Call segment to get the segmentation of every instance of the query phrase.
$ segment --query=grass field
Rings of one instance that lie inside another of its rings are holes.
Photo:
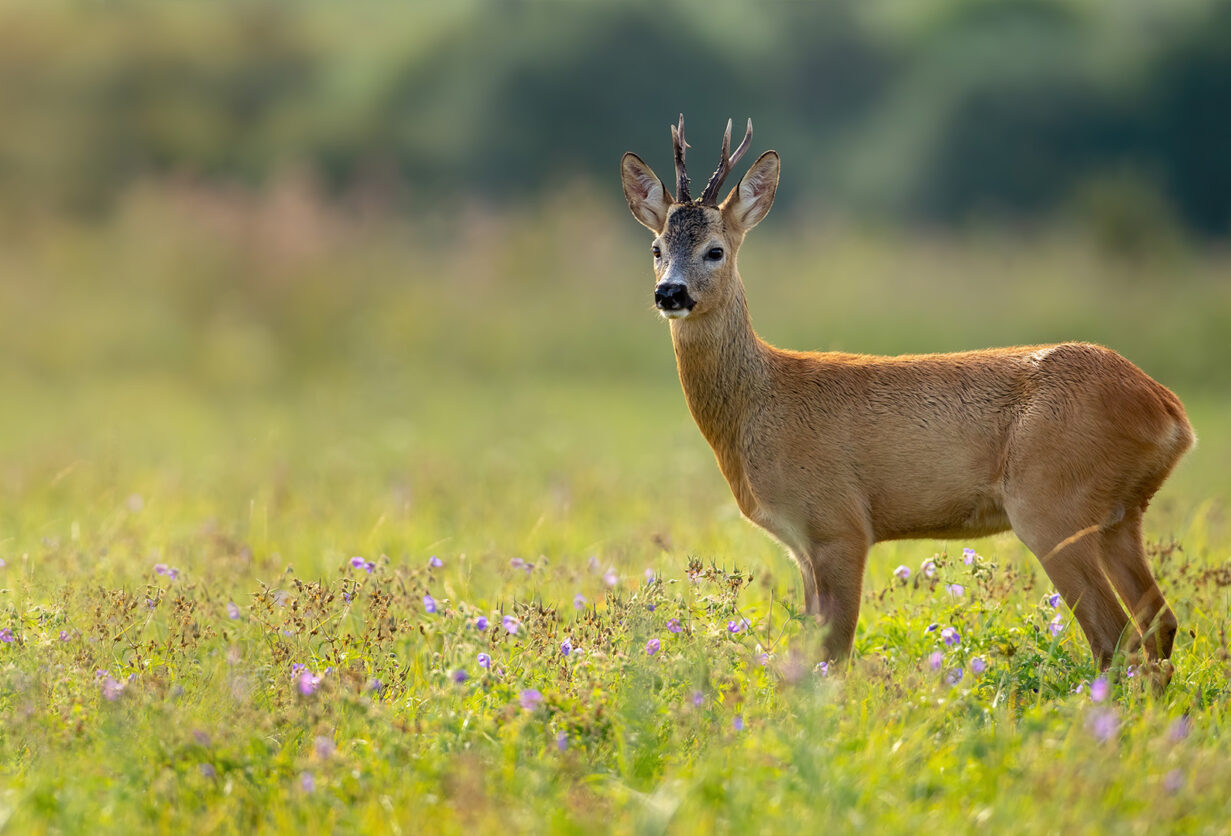
[[[1137,675],[1098,681],[1084,639],[1031,556],[1009,535],[969,543],[924,541],[877,545],[871,557],[851,670],[815,671],[816,632],[799,618],[800,580],[782,550],[741,519],[679,394],[665,326],[650,312],[647,246],[619,202],[568,197],[519,219],[479,209],[399,227],[334,216],[293,184],[261,200],[150,190],[96,228],[35,223],[0,246],[0,591],[0,821],[7,832],[304,832],[777,832],[825,827],[840,832],[1221,832],[1231,816],[1230,545],[1226,467],[1231,461],[1231,291],[1226,254],[1177,252],[1126,261],[1064,237],[912,240],[773,217],[745,245],[743,268],[754,318],[765,337],[788,346],[897,353],[1083,337],[1115,346],[1184,397],[1201,440],[1145,518],[1154,563],[1181,623],[1172,685],[1157,698]]]

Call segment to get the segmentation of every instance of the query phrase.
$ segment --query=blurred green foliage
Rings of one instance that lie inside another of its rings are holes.
[[[1225,235],[1231,224],[1231,2],[1122,3],[1111,0],[842,0],[757,6],[706,2],[521,2],[365,3],[181,3],[9,4],[0,13],[0,202],[10,215],[38,209],[98,212],[141,178],[173,174],[219,182],[263,183],[289,165],[316,170],[332,195],[367,195],[422,209],[444,198],[478,194],[505,200],[549,193],[571,178],[607,182],[620,153],[634,147],[662,171],[670,168],[666,126],[681,109],[688,115],[697,164],[708,169],[725,118],[754,117],[759,147],[777,147],[787,163],[783,202],[821,205],[870,217],[949,223],[1089,213],[1126,238],[1173,222],[1206,235]]]

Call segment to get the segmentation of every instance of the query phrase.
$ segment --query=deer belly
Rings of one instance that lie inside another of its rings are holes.
[[[932,493],[925,490],[907,497],[898,497],[898,501],[874,502],[872,512],[875,540],[927,538],[948,539],[985,536],[1010,529],[1010,523],[998,491],[972,491],[958,496],[942,493]]]

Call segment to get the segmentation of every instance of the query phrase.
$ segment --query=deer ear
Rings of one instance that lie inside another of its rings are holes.
[[[780,159],[776,151],[771,150],[764,153],[755,161],[736,187],[731,190],[721,207],[725,221],[740,231],[745,232],[756,226],[768,213],[774,200],[780,172]]]
[[[648,166],[635,154],[628,152],[623,157],[621,163],[621,176],[624,192],[630,209],[635,219],[655,234],[661,232],[665,224],[667,212],[671,202],[667,195],[666,187]]]

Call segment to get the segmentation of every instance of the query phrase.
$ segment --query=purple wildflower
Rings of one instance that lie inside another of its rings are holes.
[[[901,581],[907,581],[911,575],[911,571],[906,565],[899,565],[893,572],[894,577]]]
[[[321,678],[304,669],[299,675],[297,685],[299,691],[302,695],[307,696],[314,694],[319,687]]]
[[[974,563],[977,556],[975,549],[967,547],[963,549],[963,560],[965,565],[971,565]]]
[[[433,614],[437,612],[437,604],[431,595],[425,593],[422,600],[426,613]]]
[[[599,563],[598,559],[596,555],[591,555],[588,560],[587,564],[589,569],[592,573],[598,571],[599,567]]]
[[[751,627],[750,622],[745,618],[741,618],[736,620],[732,620],[728,622],[728,631],[733,634],[739,633]]]
[[[986,671],[987,667],[985,660],[981,657],[973,657],[970,663],[972,672],[976,675],[981,675]]]
[[[943,653],[938,650],[931,653],[928,658],[929,667],[934,671],[939,671],[943,663]]]
[[[364,557],[358,556],[353,556],[349,562],[352,568],[364,568],[366,561]]]
[[[323,760],[331,757],[336,751],[336,744],[332,738],[324,736],[317,736],[314,740],[314,749],[317,756]]]
[[[198,767],[202,776],[207,779],[212,779],[216,778],[216,771],[214,765],[207,763],[203,763]]]
[[[116,679],[108,673],[103,680],[102,685],[102,695],[109,701],[115,701],[120,697],[127,683]]]
[[[1062,616],[1056,615],[1049,624],[1047,629],[1053,637],[1057,636],[1063,631],[1064,627]]]
[[[455,683],[460,684],[465,683],[469,678],[469,676],[465,670],[458,668],[452,674],[452,678]]]
[[[1045,600],[1048,605],[1054,609],[1059,607],[1062,599],[1059,593],[1054,592],[1046,596]]]
[[[965,591],[964,587],[960,584],[952,583],[946,586],[946,590],[950,596],[957,598],[963,596]]]
[[[491,665],[491,658],[489,654],[481,652],[477,656],[477,663],[481,668],[490,669]]]
[[[964,670],[960,667],[950,669],[946,677],[946,682],[951,686],[955,685],[963,679]]]
[[[1119,727],[1119,719],[1113,708],[1106,708],[1097,710],[1090,715],[1087,722],[1087,727],[1100,742],[1108,742],[1117,734]]]
[[[478,616],[474,623],[475,628],[481,632],[486,631],[489,625],[489,619],[485,616]]]
[[[59,634],[59,640],[62,642],[66,642],[70,640],[71,636],[67,630],[61,630]]]
[[[306,670],[306,665],[302,663],[292,663],[291,670],[292,676],[296,676],[300,673]]]
[[[0,560],[0,568],[2,568],[6,566],[6,561],[4,561],[1,557]]]
[[[238,619],[240,616],[240,608],[233,602],[228,602],[226,605],[226,609],[229,619],[234,620]]]
[[[567,750],[569,745],[569,739],[568,734],[562,730],[556,734],[556,744],[558,751],[563,752]]]
[[[309,772],[304,771],[300,777],[300,785],[302,790],[307,793],[312,793],[315,789],[315,781],[313,775]]]
[[[538,708],[544,698],[542,693],[535,689],[525,689],[520,692],[519,697],[519,703],[524,710],[533,711]]]
[[[674,618],[668,620],[666,627],[669,633],[677,634],[682,631],[682,626],[679,620]]]
[[[933,632],[939,628],[939,623],[930,623],[925,629],[925,633],[929,633]]]
[[[737,715],[734,719],[732,724],[735,731],[740,732],[744,731],[746,726],[742,715]]]
[[[11,643],[15,641],[15,639],[11,631],[11,629],[6,627],[7,628],[0,628],[0,642]]]
[[[587,600],[584,595],[579,593],[574,597],[573,604],[575,609],[580,610],[584,608],[587,602]]]
[[[1172,743],[1177,743],[1183,741],[1188,737],[1191,730],[1191,721],[1187,715],[1182,715],[1175,720],[1169,728],[1168,737]]]
[[[573,649],[573,646],[570,638],[566,637],[560,645],[560,650],[563,656],[569,656]]]
[[[950,626],[942,629],[941,634],[942,641],[949,646],[955,646],[960,644],[961,639],[960,635],[956,629]]]
[[[645,648],[647,655],[653,656],[660,650],[660,640],[656,637],[648,640]]]
[[[656,577],[654,570],[651,568],[647,568],[644,572],[645,582],[648,584],[652,583]]]
[[[603,574],[603,581],[608,587],[612,587],[616,586],[619,580],[614,568],[610,568]]]
[[[434,555],[429,559],[429,566],[433,568],[439,568],[444,565],[442,560],[438,556]]]
[[[695,690],[691,697],[691,702],[694,707],[699,707],[704,704],[705,698],[703,692],[699,690]]]
[[[1175,794],[1183,787],[1184,781],[1184,774],[1178,769],[1173,769],[1167,773],[1163,780],[1163,785],[1169,794]]]
[[[383,684],[379,678],[372,678],[367,681],[365,688],[369,692],[373,692],[379,694],[383,691]]]
[[[510,634],[517,634],[520,628],[520,623],[518,619],[511,615],[505,615],[502,619],[502,624],[505,630]]]
[[[510,560],[510,564],[511,568],[518,569],[524,569],[526,566],[526,562],[519,557],[515,557]]]
[[[1110,686],[1106,676],[1100,676],[1093,681],[1090,686],[1090,696],[1093,701],[1097,703],[1106,700],[1110,692]]]
[[[814,671],[818,673],[823,677],[827,677],[829,675],[830,663],[827,661],[822,661],[815,666]]]
[[[934,560],[929,558],[924,561],[920,566],[920,570],[924,576],[930,579],[935,577],[936,573],[936,565]]]

